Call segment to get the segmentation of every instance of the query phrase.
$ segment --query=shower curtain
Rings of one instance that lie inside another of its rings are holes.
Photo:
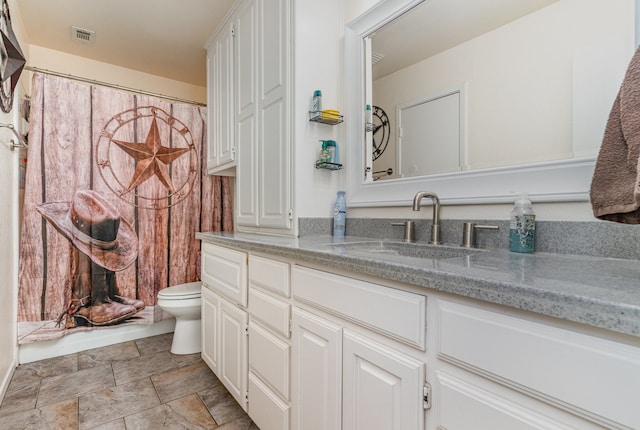
[[[203,161],[206,156],[206,109],[188,104],[170,103],[159,98],[139,95],[43,74],[33,74],[28,155],[20,252],[18,321],[20,343],[54,339],[69,333],[134,323],[151,323],[166,317],[155,304],[158,291],[169,286],[200,279],[200,243],[195,237],[196,231],[229,231],[233,230],[230,183],[227,177],[207,176]]]

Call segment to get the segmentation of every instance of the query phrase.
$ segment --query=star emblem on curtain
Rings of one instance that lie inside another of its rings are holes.
[[[136,161],[136,166],[130,184],[123,193],[124,195],[150,178],[156,176],[166,189],[175,194],[175,189],[169,173],[169,165],[175,160],[190,150],[187,148],[173,148],[165,146],[163,147],[156,119],[154,116],[148,134],[144,143],[128,142],[114,139],[113,142]]]

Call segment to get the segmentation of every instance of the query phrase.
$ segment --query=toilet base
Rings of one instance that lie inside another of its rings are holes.
[[[178,355],[192,354],[201,352],[201,319],[189,320],[176,319],[176,322],[171,349],[171,353]]]

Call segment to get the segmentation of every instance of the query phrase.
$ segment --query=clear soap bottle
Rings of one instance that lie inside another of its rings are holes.
[[[345,233],[346,219],[346,210],[345,191],[337,191],[337,198],[335,203],[334,214],[333,231],[333,235],[337,237],[344,237]]]
[[[509,238],[510,250],[514,252],[527,253],[533,253],[535,248],[535,214],[532,207],[531,202],[527,197],[527,193],[520,193],[520,197],[516,201],[510,217],[510,223]]]

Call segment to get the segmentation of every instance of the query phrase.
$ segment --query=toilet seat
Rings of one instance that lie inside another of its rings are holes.
[[[201,281],[186,283],[170,287],[163,289],[158,292],[158,299],[176,300],[193,299],[201,297]]]

